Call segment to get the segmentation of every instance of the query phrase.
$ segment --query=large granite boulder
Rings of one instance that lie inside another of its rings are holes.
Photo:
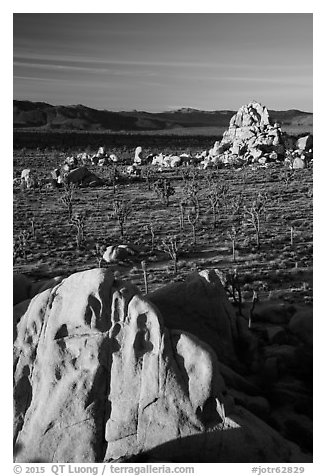
[[[148,454],[160,461],[227,462],[300,462],[309,460],[299,449],[251,413],[236,405],[225,384],[215,352],[206,344],[187,332],[165,328],[161,314],[153,304],[141,295],[136,287],[126,282],[116,280],[110,270],[95,269],[71,275],[60,283],[35,295],[17,326],[17,336],[14,346],[14,393],[16,462],[96,462],[117,460],[132,455]],[[195,291],[203,310],[209,311],[214,302],[213,291],[219,289],[218,284],[208,282],[209,273],[189,280],[188,286]],[[220,327],[228,340],[233,334],[232,317],[229,323]],[[262,406],[262,401],[247,401],[247,406]],[[205,306],[207,298],[211,304]]]
[[[296,142],[296,149],[303,151],[307,150],[312,149],[313,145],[313,137],[310,133],[309,135],[302,137],[299,138]]]

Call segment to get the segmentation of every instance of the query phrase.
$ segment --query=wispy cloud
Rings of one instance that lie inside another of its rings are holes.
[[[127,70],[108,68],[104,67],[100,68],[92,66],[79,66],[68,64],[37,63],[34,63],[26,61],[14,61],[13,64],[14,67],[22,67],[34,69],[48,70],[61,72],[67,71],[71,71],[93,73],[105,73],[114,76],[129,76],[131,75],[135,77],[152,76],[157,76],[157,74],[153,72],[148,72],[132,70]]]
[[[190,61],[152,60],[137,60],[108,58],[88,57],[76,55],[63,55],[49,54],[45,55],[28,52],[14,55],[14,61],[24,62],[34,64],[32,60],[38,60],[49,65],[53,62],[58,62],[58,66],[76,68],[72,63],[107,65],[139,66],[168,67],[193,68],[209,68],[220,69],[224,68],[239,69],[249,69],[260,66],[254,63],[249,64],[247,63],[235,62],[231,63],[219,62],[212,60],[208,62],[199,60]],[[277,70],[306,69],[311,70],[311,65],[294,63],[292,64],[289,63],[284,65],[277,63],[262,66],[264,70]]]

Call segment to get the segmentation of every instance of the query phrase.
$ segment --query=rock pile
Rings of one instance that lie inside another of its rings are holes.
[[[296,144],[291,140],[293,139],[281,130],[280,124],[271,121],[267,108],[256,101],[253,101],[248,104],[240,107],[237,113],[231,118],[228,130],[224,132],[221,142],[216,141],[213,148],[209,150],[209,154],[204,156],[201,164],[204,168],[213,167],[219,164],[230,165],[237,165],[241,166],[246,164],[257,163],[263,165],[268,162],[274,162],[278,160],[284,160],[286,149],[297,149],[301,156],[303,147],[308,153],[307,146],[312,145],[312,137],[308,136],[304,138],[300,138]],[[309,153],[313,152],[309,149]]]
[[[150,460],[178,462],[306,462],[311,458],[302,453],[297,445],[287,440],[256,415],[269,409],[264,398],[245,395],[244,390],[255,396],[255,386],[231,369],[236,357],[227,360],[226,351],[237,353],[238,339],[241,326],[227,304],[217,277],[212,271],[192,275],[184,285],[171,294],[173,298],[170,305],[167,291],[144,298],[135,286],[116,279],[109,270],[93,269],[72,275],[37,294],[31,299],[17,326],[17,337],[14,344],[14,383],[16,460],[22,462],[95,462],[125,460],[141,454]],[[182,305],[187,298],[193,305],[192,293],[198,297],[197,308],[182,312]],[[226,384],[225,377],[243,390],[235,395]],[[210,331],[218,356],[206,342]],[[202,332],[200,338],[188,332],[189,326],[194,334]],[[200,319],[205,321],[201,332]],[[294,322],[295,330],[301,327]]]
[[[240,107],[237,113],[231,118],[229,128],[224,134],[220,145],[219,152],[225,155],[224,161],[230,160],[235,156],[240,156],[246,161],[256,161],[263,163],[269,160],[275,160],[278,158],[283,158],[285,149],[282,131],[278,123],[271,124],[269,114],[267,108],[256,101],[253,101],[248,104]]]

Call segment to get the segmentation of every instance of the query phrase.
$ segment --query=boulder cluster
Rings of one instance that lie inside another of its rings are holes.
[[[305,314],[290,320],[289,331],[302,345],[298,354],[290,345],[279,347],[285,336],[271,328],[268,338],[274,345],[269,347],[268,366],[263,372],[269,372],[265,394],[256,378],[263,357],[257,355],[256,338],[249,331],[244,319],[236,315],[215,270],[197,272],[188,276],[185,281],[169,285],[145,296],[133,284],[119,279],[108,269],[93,269],[42,284],[35,294],[26,278],[16,281],[15,307],[16,331],[14,346],[14,427],[15,461],[20,462],[74,462],[78,463],[110,461],[225,462],[310,462],[309,443],[310,421],[306,414],[311,405],[308,395],[302,403],[300,380],[278,382],[279,390],[273,387],[274,374],[289,365],[296,367],[298,372],[303,370],[303,351],[312,344],[307,337],[310,328]],[[282,410],[278,412],[279,428],[274,422],[269,393],[281,400]],[[256,366],[256,377],[252,379],[250,372]],[[292,399],[300,409],[293,407]]]
[[[237,113],[231,118],[228,130],[224,132],[222,140],[216,142],[204,161],[204,165],[208,166],[213,163],[240,165],[255,163],[264,164],[268,162],[283,161],[288,153],[294,159],[298,157],[305,162],[312,159],[312,136],[308,135],[299,139],[295,142],[292,138],[282,131],[280,124],[276,122],[272,122],[267,108],[256,101],[253,101],[248,104],[240,107]],[[296,168],[304,168],[297,166]]]

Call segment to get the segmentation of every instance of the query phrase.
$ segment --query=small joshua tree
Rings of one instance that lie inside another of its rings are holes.
[[[242,214],[243,198],[241,194],[232,198],[230,202],[230,214],[232,222],[232,226],[230,230],[228,230],[228,236],[232,243],[232,251],[233,261],[235,261],[235,254],[236,242],[242,228]]]
[[[196,231],[197,225],[199,221],[199,204],[195,202],[192,206],[188,208],[187,216],[189,224],[190,224],[192,228],[193,243],[195,246],[196,242]]]
[[[26,260],[26,255],[28,244],[31,238],[30,233],[26,230],[22,230],[14,241],[14,263],[19,255],[20,256],[25,260]]]
[[[36,237],[36,229],[35,225],[36,221],[34,216],[33,215],[30,219],[31,227],[31,233],[34,240]]]
[[[158,179],[158,180],[154,182],[154,190],[157,196],[161,201],[164,205],[168,207],[170,202],[170,197],[175,194],[175,190],[172,186],[170,180],[169,180],[165,178],[163,179]]]
[[[287,149],[285,153],[286,157],[285,159],[287,163],[288,161],[289,167],[291,170],[293,170],[293,164],[297,155],[297,154],[293,149],[289,149],[288,151]]]
[[[64,206],[67,208],[69,221],[72,217],[73,205],[73,198],[75,189],[75,185],[71,183],[70,184],[65,182],[63,184],[63,192],[61,195],[60,199]]]
[[[251,207],[244,207],[245,217],[246,222],[248,225],[253,227],[255,232],[257,250],[260,246],[261,222],[266,213],[266,203],[268,199],[267,195],[259,193],[256,199],[252,203]]]
[[[179,219],[180,223],[180,232],[184,230],[184,222],[185,210],[186,204],[182,199],[179,204],[180,215]]]
[[[199,174],[198,169],[197,169],[188,166],[186,169],[181,170],[182,178],[184,187],[187,187],[187,184],[190,183],[197,183]]]
[[[239,314],[242,315],[242,300],[241,287],[237,270],[238,269],[234,269],[233,273],[229,274],[228,275],[226,281],[226,289],[233,299],[234,303],[238,304]]]
[[[213,229],[216,229],[217,221],[217,211],[219,203],[219,197],[216,184],[211,184],[210,182],[207,197],[210,203],[211,208],[213,216]]]
[[[184,196],[182,200],[184,204],[187,209],[187,217],[188,221],[192,228],[193,244],[196,244],[196,230],[200,215],[200,210],[199,199],[200,189],[198,184],[195,180],[195,175],[191,178],[193,179],[186,182],[183,190]]]
[[[232,245],[232,255],[233,263],[235,260],[235,247],[238,234],[238,228],[237,228],[233,225],[231,229],[229,230],[228,231],[228,236],[231,241]]]
[[[215,175],[211,174],[206,178],[207,188],[207,194],[206,196],[210,204],[210,207],[212,211],[213,217],[213,229],[216,229],[217,221],[217,217],[218,211],[220,207],[225,206],[227,199],[226,199],[228,191],[228,187],[225,185],[218,185],[214,180]]]
[[[169,235],[162,239],[162,249],[168,253],[169,254],[174,266],[174,274],[177,274],[177,263],[179,255],[179,241],[177,236],[175,235]]]
[[[71,223],[76,229],[76,245],[79,250],[84,240],[84,232],[86,217],[86,212],[82,213],[76,213],[71,219]]]
[[[285,183],[287,190],[291,182],[293,182],[293,181],[295,177],[295,172],[292,170],[285,169],[284,171],[283,169],[281,176],[281,180]]]
[[[152,166],[148,164],[149,165],[145,165],[142,169],[142,175],[145,179],[147,187],[147,190],[150,191],[151,189],[151,183],[155,175],[155,173]]]
[[[127,219],[130,215],[132,212],[132,204],[131,202],[120,199],[115,199],[113,202],[113,211],[111,215],[111,218],[113,218],[117,220],[119,225],[120,231],[120,236],[122,237],[124,236],[125,226]]]
[[[117,190],[117,185],[119,181],[120,177],[120,173],[115,163],[113,166],[109,168],[109,175],[108,179],[111,186],[112,184],[113,190],[113,195],[115,195]]]
[[[155,230],[153,221],[151,216],[149,223],[148,223],[145,225],[146,229],[150,232],[151,236],[151,250],[152,254],[154,252],[155,242]]]

